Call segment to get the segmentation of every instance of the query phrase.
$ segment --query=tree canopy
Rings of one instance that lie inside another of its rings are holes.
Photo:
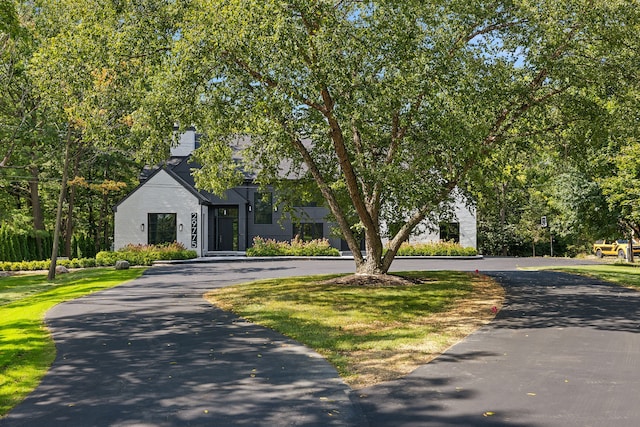
[[[25,228],[31,214],[36,235],[51,226],[55,191],[62,195],[59,206],[65,205],[63,237],[69,243],[76,223],[108,246],[108,207],[122,191],[120,181],[135,182],[137,165],[130,170],[133,153],[149,162],[164,160],[177,122],[182,129],[195,125],[203,135],[196,159],[203,165],[196,178],[200,187],[220,193],[241,180],[235,149],[243,149],[244,168],[257,172],[259,183],[284,187],[283,177],[297,177],[299,186],[280,195],[307,193],[312,183],[323,196],[342,235],[354,254],[357,273],[376,274],[387,272],[399,246],[424,219],[435,221],[449,210],[453,199],[462,194],[479,208],[486,249],[504,252],[514,235],[535,246],[544,236],[536,226],[542,213],[549,215],[549,231],[578,243],[588,241],[607,221],[640,231],[638,195],[638,65],[640,22],[637,0],[494,1],[228,0],[0,1],[0,220],[16,229]],[[70,179],[70,192],[58,191],[65,172]],[[366,242],[366,258],[360,254],[360,238]]]
[[[386,273],[400,245],[420,221],[446,209],[455,193],[473,190],[492,167],[492,153],[526,150],[535,142],[580,151],[602,141],[583,137],[598,132],[596,117],[604,110],[609,87],[629,78],[628,70],[637,68],[637,56],[629,51],[637,36],[638,10],[633,0],[501,1],[367,1],[193,0],[175,30],[174,42],[162,72],[156,75],[155,95],[137,112],[138,129],[146,129],[150,144],[159,144],[162,134],[148,129],[170,129],[177,122],[184,127],[194,125],[207,136],[197,154],[204,167],[197,178],[201,186],[216,190],[232,185],[236,179],[228,144],[240,135],[251,137],[244,154],[246,166],[257,171],[262,182],[273,183],[282,177],[283,159],[294,173],[314,179],[354,256],[358,274]],[[367,258],[361,256],[355,230],[364,230]],[[391,236],[387,224],[404,222]]]

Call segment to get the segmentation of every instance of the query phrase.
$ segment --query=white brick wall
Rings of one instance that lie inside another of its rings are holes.
[[[130,243],[135,244],[147,244],[148,222],[148,213],[175,213],[177,225],[177,241],[183,244],[188,249],[195,249],[201,255],[203,230],[202,223],[202,210],[197,198],[190,192],[177,182],[166,172],[162,170],[153,176],[119,205],[115,214],[115,227],[114,246],[116,250]],[[198,248],[191,248],[191,213],[198,213]],[[183,224],[182,231],[178,228]]]

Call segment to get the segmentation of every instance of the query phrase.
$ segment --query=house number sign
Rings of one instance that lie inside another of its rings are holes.
[[[197,218],[198,214],[196,213],[191,213],[191,248],[197,248],[198,246],[198,237],[197,239],[198,231],[198,223]]]

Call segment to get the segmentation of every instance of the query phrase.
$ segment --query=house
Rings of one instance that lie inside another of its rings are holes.
[[[145,170],[141,175],[141,183],[114,207],[114,249],[119,249],[129,244],[154,244],[177,241],[202,256],[246,251],[256,236],[287,242],[297,235],[305,239],[326,238],[332,246],[347,251],[346,243],[331,234],[332,225],[327,219],[328,210],[321,206],[302,206],[297,208],[299,219],[295,222],[279,208],[271,191],[262,191],[248,175],[243,184],[226,191],[226,197],[222,198],[206,191],[196,189],[191,170],[194,166],[190,161],[189,155],[198,145],[198,137],[193,129],[181,135],[180,144],[172,149],[170,160],[162,167]],[[460,203],[455,210],[455,220],[448,222],[438,230],[429,232],[427,227],[412,236],[411,241],[429,241],[443,238],[457,240],[464,246],[476,247],[476,226],[475,213]]]

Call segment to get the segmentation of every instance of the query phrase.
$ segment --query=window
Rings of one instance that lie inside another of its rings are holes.
[[[176,213],[148,213],[148,244],[154,244],[171,243],[177,241],[176,224]]]
[[[440,231],[440,241],[450,241],[456,243],[460,243],[460,224],[457,222],[447,222],[445,223],[440,223],[439,229]]]
[[[323,223],[302,223],[298,224],[293,224],[293,238],[297,237],[301,240],[306,241],[321,239],[324,237],[323,232]]]
[[[268,193],[255,192],[254,195],[254,224],[272,224],[273,207],[272,194]]]

